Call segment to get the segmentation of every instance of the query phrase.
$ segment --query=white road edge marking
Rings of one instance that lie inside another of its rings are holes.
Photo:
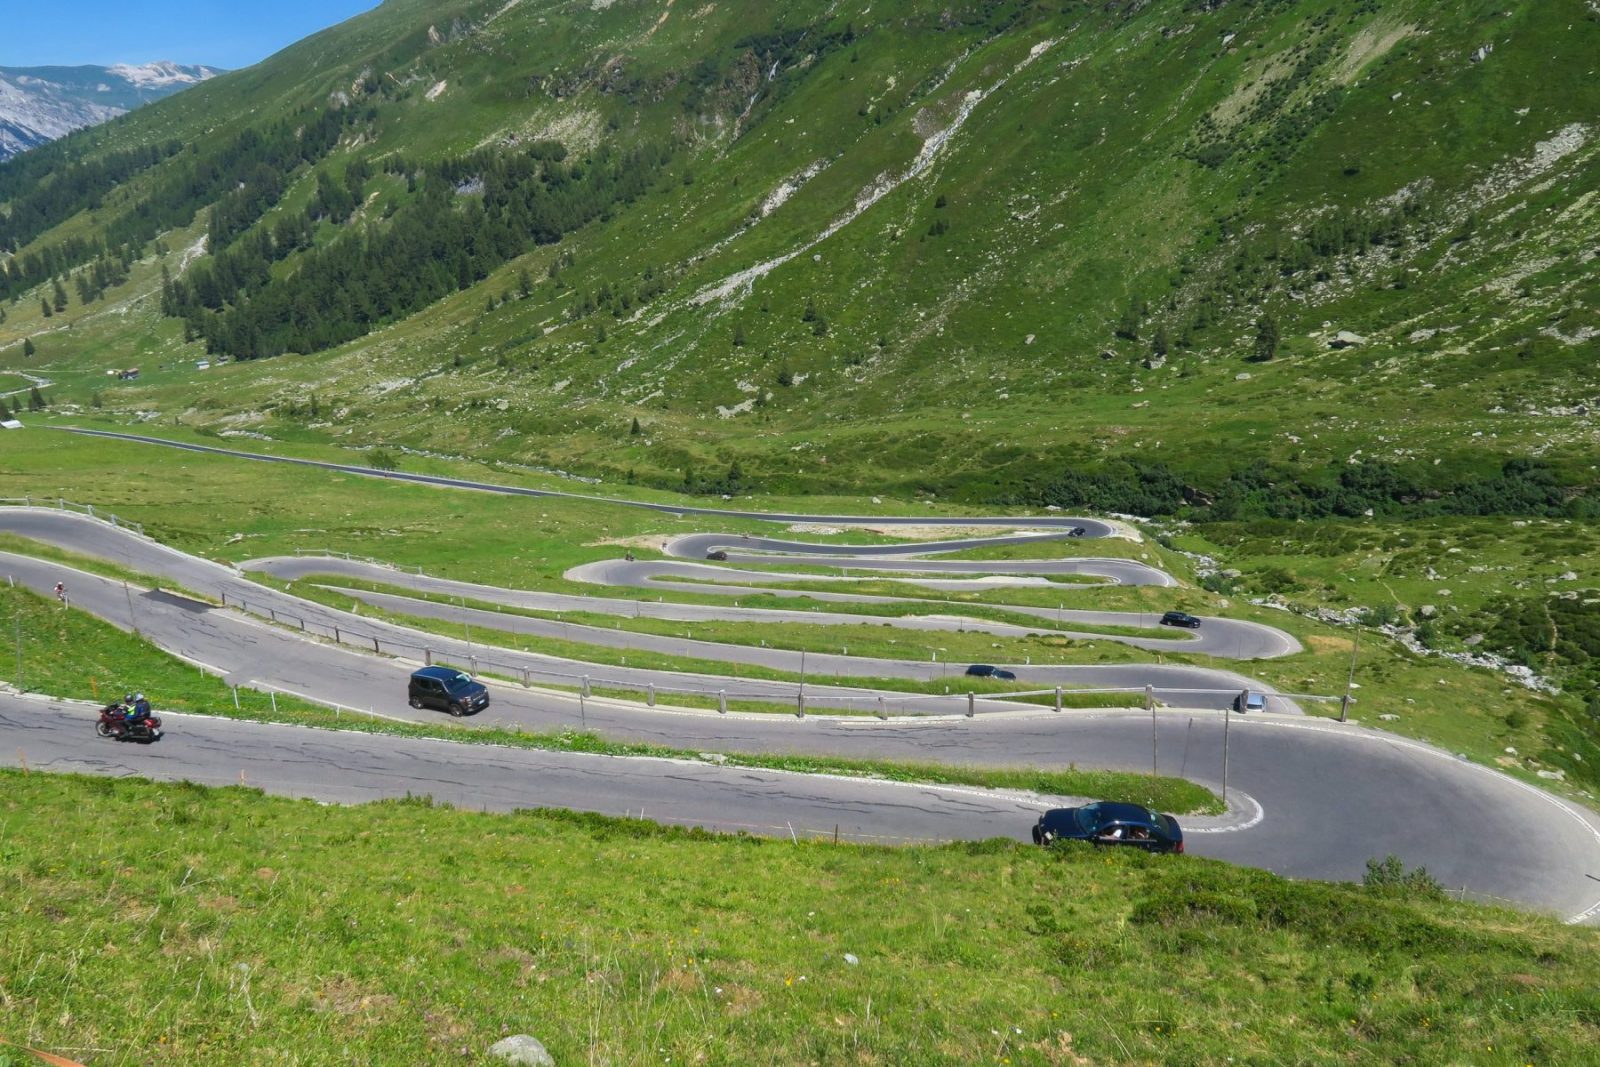
[[[1251,829],[1263,822],[1265,817],[1263,806],[1251,795],[1238,790],[1229,790],[1248,802],[1249,807],[1253,809],[1253,814],[1243,823],[1213,827],[1188,827],[1186,833],[1203,834],[1217,834],[1241,832]]]

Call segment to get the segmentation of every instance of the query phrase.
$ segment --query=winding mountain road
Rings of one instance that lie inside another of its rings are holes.
[[[987,765],[1082,766],[1159,770],[1219,786],[1226,764],[1232,811],[1221,819],[1185,818],[1191,851],[1300,877],[1359,879],[1367,859],[1394,853],[1468,895],[1515,901],[1582,922],[1600,915],[1600,825],[1591,814],[1508,776],[1376,731],[1274,715],[1241,717],[1213,711],[1057,712],[979,701],[983,714],[889,719],[732,713],[662,708],[491,681],[495,704],[473,723],[541,730],[570,726],[691,751],[808,753]],[[1,760],[41,769],[239,782],[285,793],[341,801],[424,792],[469,807],[563,806],[733,829],[892,841],[1025,835],[1044,799],[982,790],[945,790],[727,768],[708,762],[623,760],[172,716],[168,740],[145,749],[93,738],[92,711],[23,698],[0,699]],[[226,566],[189,556],[96,521],[57,512],[3,509],[0,528],[171,579],[176,586],[237,601],[257,598],[280,618],[276,624],[164,590],[146,590],[23,555],[0,554],[0,572],[43,593],[65,576],[73,604],[247,686],[269,688],[399,719],[436,719],[404,705],[404,679],[416,663],[316,641],[300,627],[353,622],[372,632],[389,624],[329,609],[252,582]],[[461,643],[392,626],[383,632],[459,655]]]

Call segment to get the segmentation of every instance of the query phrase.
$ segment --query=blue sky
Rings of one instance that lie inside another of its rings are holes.
[[[378,0],[87,0],[62,0],[54,3],[31,0],[6,0],[0,24],[0,66],[21,66],[140,63],[161,59],[233,69],[248,66],[308,35],[377,6]]]

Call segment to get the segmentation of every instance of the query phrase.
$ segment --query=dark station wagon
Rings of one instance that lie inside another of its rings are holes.
[[[1121,845],[1143,849],[1151,852],[1180,853],[1184,851],[1183,835],[1177,820],[1170,815],[1158,813],[1139,805],[1128,803],[1101,801],[1078,807],[1052,809],[1042,814],[1032,831],[1034,843],[1045,846],[1057,840],[1078,840],[1100,845]]]
[[[488,707],[490,701],[486,686],[457,669],[439,666],[428,666],[415,671],[410,677],[408,691],[410,706],[414,708],[430,708],[445,711],[455,717],[478,712]]]

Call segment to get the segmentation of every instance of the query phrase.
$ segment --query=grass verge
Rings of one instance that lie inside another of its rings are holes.
[[[941,847],[882,848],[709,835],[626,820],[545,811],[481,815],[406,800],[346,808],[264,796],[254,790],[0,771],[0,896],[9,903],[0,966],[6,1037],[93,1062],[340,1062],[353,1053],[368,1063],[478,1062],[504,1033],[535,1033],[561,1063],[787,1064],[832,1062],[974,1064],[1389,1062],[1506,1064],[1590,1062],[1600,1009],[1593,981],[1595,931],[1392,889],[1299,882],[1205,860],[1073,847],[1045,850],[999,841]],[[141,834],[105,811],[138,812]]]

